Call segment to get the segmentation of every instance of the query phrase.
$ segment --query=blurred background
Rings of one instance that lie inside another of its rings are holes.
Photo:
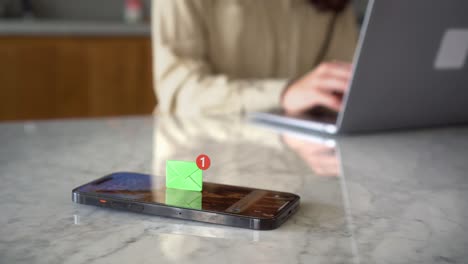
[[[152,87],[152,69],[150,11],[151,0],[0,0],[0,121],[15,120],[69,118],[151,114],[157,103]],[[354,3],[360,24],[368,0],[355,0]]]

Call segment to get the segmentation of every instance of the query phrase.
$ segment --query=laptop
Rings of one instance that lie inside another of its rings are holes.
[[[287,116],[280,110],[252,113],[251,117],[257,120],[318,131],[330,134],[367,132],[397,129],[417,128],[464,124],[468,123],[468,17],[466,13],[468,9],[468,1],[464,0],[443,1],[439,0],[370,0],[367,9],[353,63],[353,76],[348,90],[343,99],[343,110],[337,114],[326,111],[311,111],[298,116]]]

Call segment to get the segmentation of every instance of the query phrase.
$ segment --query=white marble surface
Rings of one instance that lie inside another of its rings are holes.
[[[155,122],[151,117],[135,118],[15,123],[0,123],[0,263],[468,263],[468,128],[454,128],[345,137],[337,138],[336,149],[315,143],[316,138],[293,135],[280,135],[266,128],[246,123],[240,119],[180,120],[161,118]],[[205,173],[207,180],[212,181],[295,192],[301,195],[301,210],[279,229],[272,231],[254,231],[116,211],[71,203],[71,191],[74,187],[114,171],[131,171],[159,174],[163,173],[162,165],[167,158],[190,159],[202,152],[209,154],[213,160],[212,168]]]

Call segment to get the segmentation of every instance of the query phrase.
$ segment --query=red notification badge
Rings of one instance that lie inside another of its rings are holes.
[[[211,165],[211,161],[209,157],[207,156],[208,155],[202,154],[198,156],[196,160],[196,163],[199,169],[203,170],[207,170],[210,166]]]

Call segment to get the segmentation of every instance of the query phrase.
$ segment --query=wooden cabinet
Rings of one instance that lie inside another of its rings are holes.
[[[155,106],[155,97],[152,90],[151,49],[151,42],[149,37],[0,37],[0,120],[36,119],[109,116],[124,115],[147,114],[151,113]]]

